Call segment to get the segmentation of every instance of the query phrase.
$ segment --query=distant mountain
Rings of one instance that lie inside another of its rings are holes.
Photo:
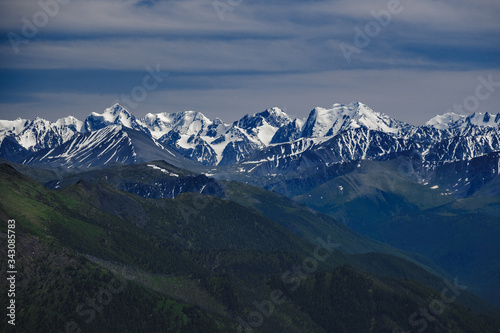
[[[58,119],[54,124],[41,118],[37,118],[33,120],[18,119],[13,121],[0,120],[0,139],[2,142],[5,137],[13,137],[19,144],[19,145],[30,151],[37,151],[41,149],[57,147],[70,139],[77,133],[82,131],[83,123],[70,115],[69,117]]]
[[[94,112],[89,115],[85,120],[83,128],[83,132],[91,132],[102,129],[110,125],[121,125],[125,127],[150,134],[150,132],[143,127],[132,114],[131,115],[128,111],[118,104],[115,105],[107,109],[101,114]]]
[[[306,138],[327,137],[334,136],[342,131],[355,129],[363,127],[373,131],[378,131],[388,133],[397,133],[406,128],[411,126],[391,118],[386,115],[375,112],[363,103],[356,102],[348,105],[334,104],[332,109],[316,108],[312,110],[302,130],[301,136]]]
[[[256,150],[268,145],[279,128],[288,124],[291,120],[284,112],[277,108],[273,108],[251,116],[247,115],[230,125],[224,123],[219,119],[211,121],[201,113],[190,111],[172,114],[146,115],[143,123],[161,142],[174,147],[185,156],[206,165],[225,165],[235,163],[249,156]]]
[[[188,158],[204,164],[218,164],[219,157],[213,147],[209,143],[224,133],[227,126],[218,119],[211,121],[201,113],[192,111],[187,111],[172,114],[164,113],[154,114],[148,114],[141,121],[143,126],[151,131],[152,135],[160,142],[175,149]]]
[[[40,150],[26,157],[22,164],[30,164],[40,166],[60,166],[68,168],[93,167],[109,164],[129,164],[148,161],[158,159],[164,159],[168,161],[174,161],[179,164],[183,162],[182,156],[174,154],[172,151],[164,147],[149,136],[143,132],[139,132],[125,127],[121,125],[109,125],[93,132],[89,132],[76,135],[70,140],[54,148],[48,148]]]
[[[15,162],[21,162],[29,153],[29,151],[18,143],[18,142],[15,138],[10,136],[6,136],[0,144],[0,158],[1,158]]]
[[[153,142],[201,165],[212,166],[233,166],[233,173],[243,172],[258,176],[269,176],[294,170],[328,167],[335,164],[359,160],[386,160],[407,155],[414,155],[432,164],[439,164],[470,159],[500,150],[500,114],[494,115],[479,113],[467,116],[450,113],[432,118],[425,126],[415,126],[393,119],[386,115],[374,111],[362,103],[357,102],[347,105],[335,104],[330,109],[318,107],[312,110],[306,120],[291,118],[279,108],[271,108],[253,115],[247,115],[229,125],[217,118],[212,121],[201,113],[193,111],[170,113],[147,114],[144,118],[137,118],[117,103],[102,113],[92,113],[83,122],[71,117],[60,119],[54,123],[38,118],[33,121],[20,119],[13,121],[0,121],[0,140],[9,137],[35,156],[25,159],[31,163],[41,163],[42,157],[37,151],[56,148],[81,135],[99,131],[111,126],[121,126],[150,137]],[[130,150],[128,158],[124,156],[104,159],[98,154],[87,157],[87,163],[95,166],[110,163],[134,163],[135,159]],[[17,161],[27,153],[9,141],[0,147],[0,156]],[[47,157],[43,162],[56,161]],[[121,144],[107,141],[111,145],[116,146]],[[90,158],[99,158],[91,163]],[[121,139],[114,135],[116,141]]]
[[[335,164],[364,160],[383,161],[393,159],[399,156],[411,156],[425,162],[430,166],[471,159],[500,151],[500,123],[494,121],[500,118],[500,114],[494,117],[478,114],[467,117],[458,117],[450,116],[433,118],[427,126],[412,126],[377,113],[359,103],[354,103],[348,106],[337,106],[330,110],[319,108],[314,109],[301,129],[294,123],[290,123],[277,131],[273,144],[258,150],[250,157],[233,165],[230,172],[239,180],[238,173],[242,175],[250,173],[257,177],[274,177],[279,174],[286,175],[290,172],[299,171],[304,177],[308,173],[327,168]],[[489,119],[488,123],[479,119]]]
[[[488,112],[484,113],[474,113],[468,116],[454,113],[450,112],[443,115],[439,115],[429,120],[426,124],[427,126],[431,126],[438,129],[445,130],[459,131],[471,126],[479,126],[498,127],[500,124],[500,112],[496,115],[492,115]]]

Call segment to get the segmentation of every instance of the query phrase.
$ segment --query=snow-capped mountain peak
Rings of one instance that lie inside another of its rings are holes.
[[[20,134],[24,129],[30,122],[29,120],[20,118],[15,119],[17,120],[0,120],[0,133]]]
[[[105,127],[105,126],[113,124],[120,124],[125,126],[131,128],[131,121],[134,117],[124,108],[120,104],[116,104],[111,107],[106,109],[103,113],[92,112],[86,119],[86,123],[91,126],[101,124]],[[96,130],[98,128],[87,128],[88,131]]]
[[[458,122],[458,121],[463,119],[466,117],[463,115],[457,114],[453,112],[449,112],[442,115],[438,115],[432,118],[428,121],[427,121],[425,125],[433,127],[439,129],[448,129],[450,125],[450,124]]]
[[[208,125],[212,124],[212,121],[200,112],[192,111],[185,111],[174,114],[173,122],[175,127],[182,133],[188,135],[195,135],[203,133]]]
[[[357,122],[362,125],[368,128],[368,129],[380,131],[382,132],[395,134],[400,132],[402,128],[405,128],[411,126],[401,121],[396,120],[382,113],[374,111],[366,105],[362,103],[356,102],[358,103],[353,103],[349,106],[356,109],[357,118]]]
[[[149,113],[143,118],[138,121],[145,127],[148,128],[152,135],[157,139],[158,139],[167,134],[172,130],[177,132],[182,135],[202,135],[213,122],[200,112],[192,111],[181,111],[183,112],[169,113],[164,112],[155,114]]]
[[[371,130],[375,130],[387,133],[398,133],[404,127],[409,125],[393,119],[383,114],[376,112],[361,102],[354,102],[347,105],[339,104],[335,104],[329,109],[318,107],[312,110],[302,130],[302,137],[308,137],[313,138],[318,137],[333,136],[343,130],[350,129],[355,129],[361,127],[365,127]]]
[[[3,143],[6,137],[11,137],[15,138],[14,142],[15,140],[20,146],[19,139],[18,141],[19,136],[32,121],[25,119],[18,118],[15,120],[0,120],[0,144]],[[7,152],[0,152],[0,156],[7,156]]]
[[[487,112],[485,113],[474,113],[468,116],[450,112],[442,115],[439,115],[429,120],[425,125],[431,127],[442,130],[463,131],[467,130],[470,126],[489,127],[500,127],[500,113],[493,115]]]
[[[56,124],[61,127],[71,127],[74,131],[79,132],[81,132],[83,128],[84,124],[84,122],[79,120],[76,118],[72,116],[66,116],[68,117],[61,118],[56,121]]]
[[[500,113],[499,113],[495,115],[491,115],[491,114],[487,112],[485,113],[474,113],[471,115],[465,118],[465,122],[472,125],[481,126],[498,127],[500,124]]]
[[[238,121],[233,123],[233,127],[241,129],[247,136],[249,140],[258,146],[265,146],[269,145],[278,129],[289,124],[292,120],[287,114],[277,107],[274,107],[253,115],[246,115]]]
[[[0,143],[7,136],[13,137],[18,144],[27,150],[36,151],[41,149],[54,147],[63,143],[70,139],[77,133],[81,131],[83,123],[74,117],[70,117],[62,118],[54,123],[37,116],[34,120],[27,120],[19,118],[13,121],[0,120]]]
[[[121,104],[115,103],[112,107],[108,108],[102,113],[92,112],[85,120],[83,128],[83,132],[90,132],[101,129],[107,126],[115,124],[116,125],[122,125],[129,128],[144,132],[148,132],[148,130],[143,127],[131,113],[120,105]]]
[[[188,111],[173,113],[149,113],[139,119],[117,103],[101,113],[91,113],[83,122],[71,116],[59,119],[55,123],[39,118],[32,120],[18,119],[11,121],[0,120],[0,156],[13,156],[12,152],[27,155],[45,148],[53,149],[69,141],[86,143],[78,148],[84,151],[86,146],[105,150],[107,145],[92,146],[88,140],[98,140],[109,143],[135,135],[143,139],[149,137],[156,146],[169,147],[189,159],[208,165],[226,165],[245,162],[256,156],[282,166],[304,153],[308,154],[314,150],[321,150],[320,158],[326,165],[358,159],[380,159],[391,158],[402,152],[419,151],[423,159],[431,161],[452,161],[473,158],[482,154],[500,150],[500,114],[478,113],[467,116],[450,113],[432,118],[425,126],[412,126],[375,111],[359,101],[348,104],[333,104],[331,108],[315,107],[306,120],[292,119],[281,108],[273,107],[252,115],[247,115],[229,125],[217,118],[212,121],[200,112]],[[2,149],[1,141],[5,142]]]
[[[284,111],[277,107],[273,107],[273,108],[266,109],[265,111],[255,114],[254,116],[261,117],[270,125],[274,127],[280,127],[285,125],[292,121],[292,120]]]
[[[75,167],[90,167],[116,163],[127,164],[156,159],[171,160],[176,156],[171,152],[162,146],[149,135],[144,132],[139,132],[131,129],[123,125],[112,124],[101,129],[75,136],[70,140],[54,148],[42,150],[34,153],[26,158],[23,162],[24,164],[53,165],[58,165],[70,168]]]
[[[338,117],[337,113],[331,111],[339,108],[335,108],[331,110],[320,107],[316,107],[311,111],[307,120],[302,130],[302,137],[320,137],[325,136],[332,127],[336,121]]]

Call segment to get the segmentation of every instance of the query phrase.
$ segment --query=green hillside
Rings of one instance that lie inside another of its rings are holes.
[[[458,276],[470,285],[470,290],[487,299],[494,304],[500,305],[500,289],[496,283],[500,278],[500,248],[497,241],[500,236],[500,198],[497,178],[469,197],[457,199],[447,191],[432,184],[419,183],[398,172],[397,163],[392,161],[382,163],[365,161],[359,170],[331,180],[309,192],[293,199],[342,221],[352,229],[379,241],[409,252],[418,253],[430,259],[454,276]]]
[[[195,194],[184,194],[175,199],[147,199],[118,190],[106,184],[82,182],[58,191],[49,190],[6,165],[0,167],[0,217],[5,220],[15,218],[19,256],[17,264],[19,271],[17,321],[16,331],[61,332],[68,323],[74,322],[85,332],[234,332],[251,322],[254,332],[363,332],[369,322],[373,332],[384,332],[408,327],[408,321],[415,308],[426,308],[444,287],[443,279],[432,275],[417,265],[388,254],[344,254],[333,247],[325,248],[298,236],[257,210],[227,200]],[[472,332],[476,330],[493,333],[500,323],[496,319],[480,316],[480,312],[497,313],[495,309],[464,291],[446,310],[461,316],[439,314],[439,321],[430,325],[436,331]],[[382,305],[392,303],[395,298],[407,305],[397,312]],[[350,313],[350,317],[335,311],[336,307],[322,307],[337,298],[336,304]],[[276,301],[272,315],[260,306],[271,299]],[[310,300],[329,296],[330,301],[323,300],[314,307]],[[313,283],[323,276],[335,283]],[[252,322],[258,309],[263,322]],[[115,291],[120,280],[127,284],[122,290]],[[380,288],[373,288],[370,281],[382,281]],[[6,322],[2,321],[2,331],[12,331]],[[287,301],[282,301],[276,290],[280,290]],[[315,230],[304,222],[303,230]],[[377,298],[366,298],[376,290]],[[92,309],[92,298],[100,302]],[[0,300],[6,303],[6,295],[2,294]],[[338,326],[331,326],[330,320],[335,320]],[[1,231],[5,236],[6,228],[3,224]],[[462,308],[464,302],[471,310]]]

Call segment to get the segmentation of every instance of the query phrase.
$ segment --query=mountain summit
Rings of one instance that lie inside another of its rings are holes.
[[[122,125],[128,128],[144,132],[149,134],[149,131],[139,123],[138,123],[136,118],[127,110],[117,103],[111,107],[106,109],[102,114],[97,113],[93,112],[87,117],[84,123],[84,132],[90,132],[102,129],[110,125]]]
[[[393,119],[386,115],[374,111],[366,105],[360,102],[356,102],[348,105],[336,104],[330,109],[318,107],[312,110],[302,130],[302,137],[316,137],[333,136],[344,130],[354,129],[362,127],[372,130],[388,133],[398,133],[402,128],[410,126],[402,122]]]

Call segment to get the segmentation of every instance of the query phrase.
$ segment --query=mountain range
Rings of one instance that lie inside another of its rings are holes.
[[[219,166],[237,165],[241,171],[267,175],[286,172],[288,168],[299,169],[316,165],[328,165],[361,159],[376,160],[389,160],[401,155],[413,154],[432,165],[470,159],[500,150],[500,114],[494,115],[477,113],[467,116],[450,113],[432,118],[423,126],[413,126],[372,110],[364,104],[358,102],[347,105],[335,104],[328,109],[318,107],[312,110],[306,119],[291,119],[285,112],[275,107],[253,115],[247,115],[229,125],[217,118],[212,121],[199,112],[191,111],[151,114],[139,119],[117,104],[101,113],[91,113],[83,122],[71,116],[52,122],[39,118],[28,120],[0,121],[0,157],[27,164],[40,165],[62,165],[66,167],[86,167],[104,165],[117,162],[132,163],[149,160],[147,151],[155,151],[158,158],[164,155],[182,156],[194,165]],[[84,158],[89,152],[88,142],[92,142],[92,150],[99,158]],[[141,150],[135,140],[152,148]],[[65,144],[64,149],[55,149]]]

